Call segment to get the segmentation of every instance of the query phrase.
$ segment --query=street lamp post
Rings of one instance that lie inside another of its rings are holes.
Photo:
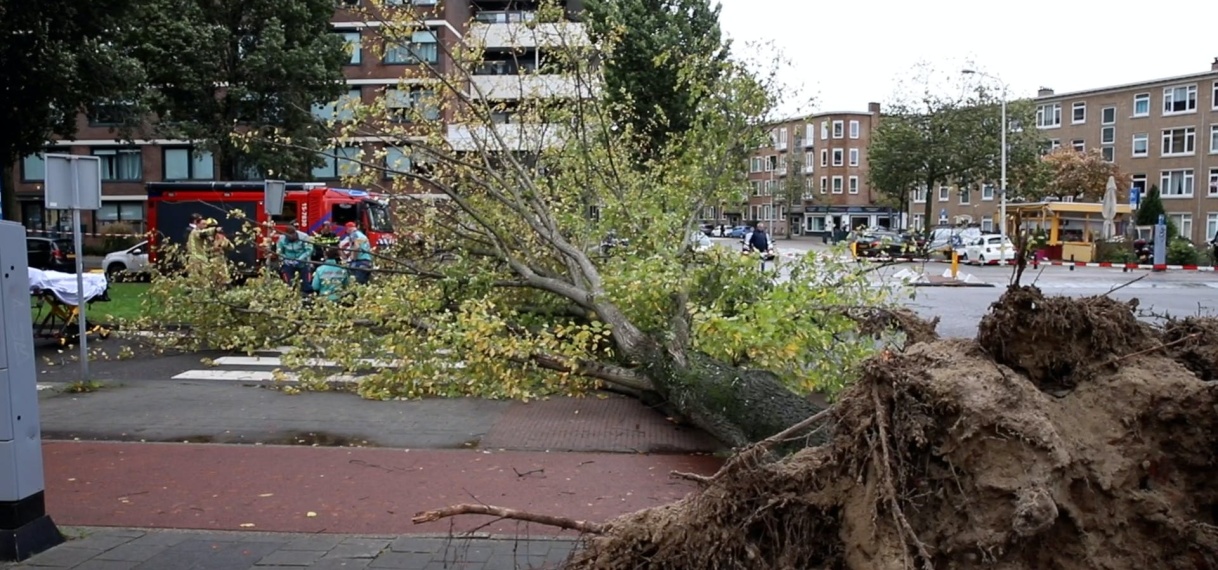
[[[1007,86],[1003,81],[992,75],[971,69],[963,69],[962,74],[974,74],[989,78],[999,82],[1002,86],[1001,113],[1001,125],[1000,142],[1001,146],[1000,163],[1000,235],[1005,238],[1007,234],[1007,217],[1006,213],[1007,197],[1007,159],[1008,155],[1007,134],[1008,129],[1007,120],[1007,101],[1008,97]]]

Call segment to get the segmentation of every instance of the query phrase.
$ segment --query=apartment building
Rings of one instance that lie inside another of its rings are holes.
[[[726,204],[720,212],[710,209],[703,214],[708,223],[736,224],[763,221],[769,223],[776,235],[824,235],[830,228],[873,227],[891,227],[896,213],[891,208],[878,204],[879,196],[872,191],[867,179],[867,149],[880,117],[880,104],[870,103],[866,112],[855,111],[827,112],[778,122],[772,128],[769,144],[757,149],[748,160],[747,175],[749,190],[738,209]]]
[[[535,0],[384,0],[385,6],[412,7],[426,26],[413,33],[409,43],[378,49],[376,30],[383,22],[367,20],[359,10],[368,0],[337,0],[332,29],[349,45],[350,59],[343,68],[348,92],[334,104],[316,106],[312,111],[320,119],[344,120],[351,117],[343,104],[348,98],[370,103],[383,96],[391,108],[425,104],[432,96],[425,81],[409,81],[399,87],[400,78],[424,64],[435,65],[442,73],[452,66],[441,46],[451,46],[468,38],[475,38],[485,46],[484,62],[471,72],[488,98],[507,100],[521,97],[521,78],[516,74],[535,70],[544,55],[546,35],[554,36],[557,29],[571,28],[582,34],[582,25],[574,20],[582,8],[583,0],[565,0],[567,22],[535,23],[539,2]],[[217,175],[210,152],[186,140],[140,139],[124,142],[117,131],[118,118],[99,111],[96,116],[79,115],[77,136],[72,140],[54,140],[44,152],[93,155],[101,158],[103,199],[100,211],[83,213],[86,234],[97,234],[110,224],[121,222],[145,232],[145,183],[155,181],[214,180]],[[25,157],[16,167],[21,222],[32,231],[53,233],[70,230],[67,212],[45,210],[43,203],[44,164],[41,154]],[[312,170],[313,181],[336,183],[359,167],[353,159],[362,147],[367,158],[381,146],[376,136],[352,141],[356,146],[331,149],[323,164]],[[386,149],[385,164],[395,168],[411,167],[411,158],[395,147]],[[426,118],[449,123],[452,113],[435,108],[424,112]],[[459,139],[470,136],[449,124],[449,137]],[[262,173],[250,170],[240,177],[250,180],[262,180]],[[512,123],[510,109],[494,119],[498,122]],[[528,78],[544,86],[555,81],[542,76]],[[384,182],[387,187],[391,181],[387,172]]]
[[[1053,147],[1068,146],[1079,150],[1100,149],[1104,157],[1132,176],[1134,189],[1144,196],[1152,185],[1159,188],[1165,210],[1181,234],[1197,243],[1206,242],[1218,233],[1218,58],[1214,58],[1209,71],[1188,75],[1059,94],[1050,89],[1041,89],[1037,96],[1037,125]],[[967,193],[942,186],[928,196],[919,193],[911,202],[911,212],[917,225],[927,198],[934,200],[933,209],[939,213],[938,223],[972,220],[986,230],[992,228],[999,203],[992,187]],[[1120,200],[1127,203],[1130,196],[1120,196]]]

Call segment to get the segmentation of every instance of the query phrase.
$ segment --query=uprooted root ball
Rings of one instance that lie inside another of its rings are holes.
[[[1166,323],[1163,336],[1164,344],[1169,347],[1171,355],[1191,370],[1201,379],[1205,381],[1218,380],[1218,318],[1208,317],[1190,317],[1179,320],[1173,320]]]
[[[1218,385],[1203,383],[1177,362],[1154,354],[1128,359],[1056,399],[1013,370],[995,363],[977,344],[965,341],[941,341],[912,347],[901,355],[885,354],[869,362],[859,383],[849,389],[835,409],[833,439],[823,447],[807,449],[780,460],[733,461],[705,488],[676,504],[629,515],[613,522],[605,535],[590,538],[569,567],[575,569],[875,569],[968,568],[1059,570],[1105,569],[1193,569],[1218,567],[1218,477],[1214,476],[1218,423]],[[1099,325],[1091,304],[1054,307]],[[1062,344],[1095,344],[1082,337],[1063,337]]]
[[[978,342],[996,361],[1024,374],[1035,384],[1046,390],[1074,387],[1084,374],[1116,358],[1148,348],[1156,344],[1146,325],[1138,322],[1134,314],[1138,301],[1124,303],[1102,296],[1081,298],[1045,297],[1036,286],[1012,287],[994,304],[979,325]]]

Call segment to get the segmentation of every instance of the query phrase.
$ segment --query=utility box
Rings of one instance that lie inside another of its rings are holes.
[[[45,511],[44,482],[36,376],[25,231],[21,224],[0,220],[0,312],[4,322],[0,333],[0,560],[22,560],[62,542],[62,538]]]

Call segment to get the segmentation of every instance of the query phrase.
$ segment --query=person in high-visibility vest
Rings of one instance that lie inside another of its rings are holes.
[[[358,284],[367,284],[370,279],[373,258],[369,239],[358,227],[354,222],[347,222],[346,227],[346,234],[343,239],[341,247],[348,261],[348,265]]]

